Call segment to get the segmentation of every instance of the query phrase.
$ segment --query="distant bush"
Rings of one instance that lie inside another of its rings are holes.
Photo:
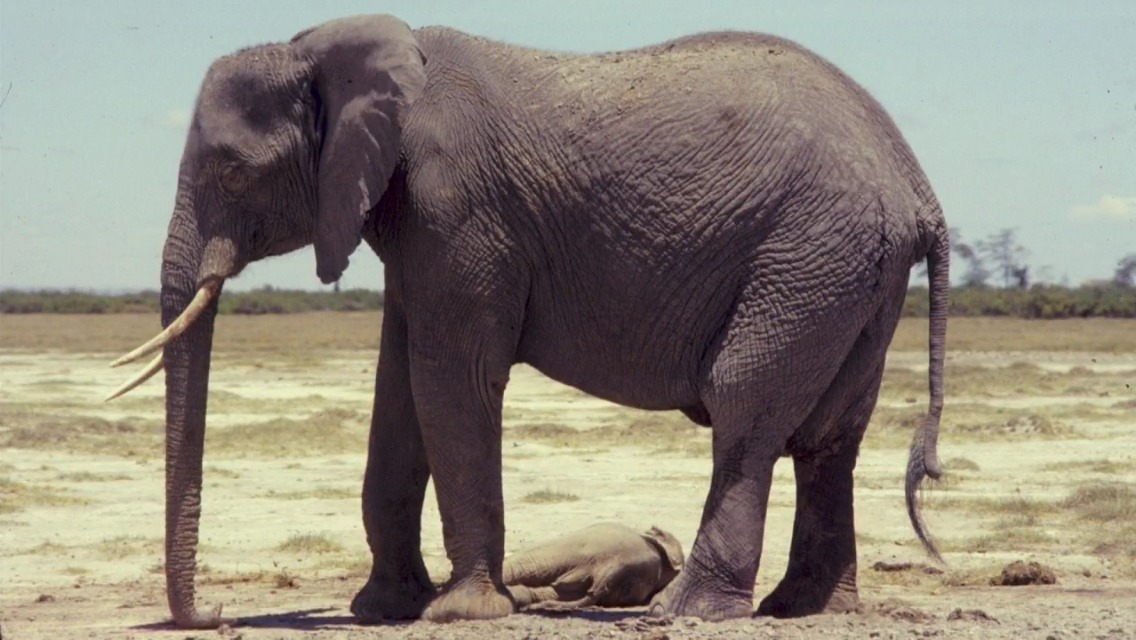
[[[950,316],[1007,316],[1036,319],[1095,317],[1136,318],[1136,288],[1112,285],[1073,287],[1036,286],[1027,290],[980,287],[954,287],[950,294]],[[314,311],[358,311],[383,309],[383,292],[355,288],[338,292],[315,292],[266,288],[245,292],[226,292],[221,296],[219,313],[252,315],[296,313]],[[150,291],[113,295],[103,295],[71,291],[26,291],[0,290],[0,313],[23,314],[32,313],[93,314],[112,313],[156,313],[160,311],[158,292]],[[927,317],[929,304],[927,288],[911,287],[905,300],[903,316]]]
[[[955,287],[950,291],[950,316],[1009,316],[1032,319],[1080,318],[1091,317],[1136,318],[1136,288],[1107,285],[1072,288],[1052,286],[1036,286],[1026,290],[982,287]],[[924,317],[928,315],[929,302],[927,288],[913,286],[907,293],[903,312],[905,316]]]
[[[223,292],[219,305],[219,313],[253,315],[295,313],[313,311],[357,311],[382,309],[384,293],[377,291],[354,289],[337,292],[314,292],[276,289],[266,287],[252,292]],[[0,313],[13,314],[46,313],[72,314],[137,313],[160,313],[159,292],[153,291],[108,295],[71,291],[28,291],[0,290]]]

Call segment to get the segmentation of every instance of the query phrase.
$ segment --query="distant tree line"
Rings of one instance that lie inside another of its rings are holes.
[[[1077,287],[1035,282],[1028,263],[1029,251],[1018,243],[1015,229],[1002,229],[985,238],[972,243],[965,241],[957,227],[950,230],[952,252],[955,257],[952,270],[957,271],[961,265],[961,286],[952,287],[950,309],[951,316],[1010,316],[1026,318],[1116,317],[1121,318],[1136,318],[1136,252],[1119,259],[1111,278],[1092,281]],[[905,316],[927,316],[929,304],[926,287],[914,286],[909,289],[903,311]],[[925,275],[925,264],[920,269],[920,275]]]
[[[1027,260],[1029,252],[1018,243],[1015,230],[1003,229],[972,243],[966,242],[957,229],[950,229],[954,259],[952,271],[961,272],[960,285],[951,288],[951,311],[952,316],[1010,316],[1026,318],[1054,318],[1099,317],[1136,318],[1136,252],[1120,258],[1111,278],[1094,281],[1077,287],[1034,282]],[[360,289],[315,292],[278,289],[269,286],[249,292],[227,292],[221,297],[219,311],[223,314],[279,314],[318,311],[362,311],[383,309],[383,292]],[[160,311],[158,293],[154,291],[109,295],[70,291],[36,291],[2,290],[0,294],[0,313],[156,313]],[[928,296],[925,286],[913,286],[908,292],[903,311],[905,316],[927,316]],[[925,265],[920,265],[918,277],[925,277]]]
[[[225,292],[220,298],[219,313],[254,315],[295,313],[317,311],[361,311],[383,309],[383,295],[381,291],[354,289],[319,292],[277,289],[269,286],[260,289],[244,292]],[[160,313],[160,298],[158,292],[154,291],[109,295],[72,291],[34,291],[0,290],[0,313],[22,314],[33,313],[95,314],[116,313]]]

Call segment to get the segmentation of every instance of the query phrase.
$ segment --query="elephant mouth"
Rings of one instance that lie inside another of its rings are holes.
[[[183,334],[201,315],[218,295],[224,279],[210,277],[201,284],[194,297],[177,318],[150,340],[112,362],[111,367],[118,367],[138,360],[156,352],[160,352],[144,368],[106,397],[104,401],[108,402],[125,394],[147,381],[164,368],[162,351],[166,344]]]

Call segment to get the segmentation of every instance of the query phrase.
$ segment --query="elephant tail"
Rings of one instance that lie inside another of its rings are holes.
[[[929,411],[915,434],[910,448],[905,485],[907,511],[916,535],[928,553],[939,562],[943,561],[936,545],[929,533],[921,515],[918,492],[925,477],[938,479],[943,475],[937,452],[939,426],[944,400],[944,368],[946,341],[946,329],[949,299],[949,277],[950,243],[947,228],[941,223],[933,226],[934,231],[927,257],[930,304],[929,335],[929,379],[930,401]]]

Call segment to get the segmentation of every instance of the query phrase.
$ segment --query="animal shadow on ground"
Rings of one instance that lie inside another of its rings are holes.
[[[606,609],[593,608],[565,610],[543,610],[539,608],[530,608],[516,614],[523,616],[527,615],[553,619],[574,618],[596,622],[607,623],[615,623],[642,618],[647,614],[642,608]]]
[[[243,616],[229,624],[234,627],[271,628],[302,630],[312,630],[356,625],[355,617],[348,615],[319,615],[338,610],[333,608],[318,608],[253,616]],[[158,623],[150,623],[134,626],[133,630],[148,630],[152,631],[181,629],[169,620]],[[389,625],[406,624],[413,621],[390,621]]]
[[[302,630],[313,630],[359,625],[352,615],[320,615],[337,610],[333,608],[319,608],[252,616],[243,616],[230,624],[234,627],[271,628]],[[577,610],[555,611],[528,610],[513,615],[521,616],[534,616],[553,619],[574,618],[604,623],[616,623],[633,620],[644,616],[643,609],[579,609]],[[179,629],[171,620],[137,625],[131,630],[146,631],[159,631]],[[390,620],[374,626],[402,626],[416,624],[417,620]]]

